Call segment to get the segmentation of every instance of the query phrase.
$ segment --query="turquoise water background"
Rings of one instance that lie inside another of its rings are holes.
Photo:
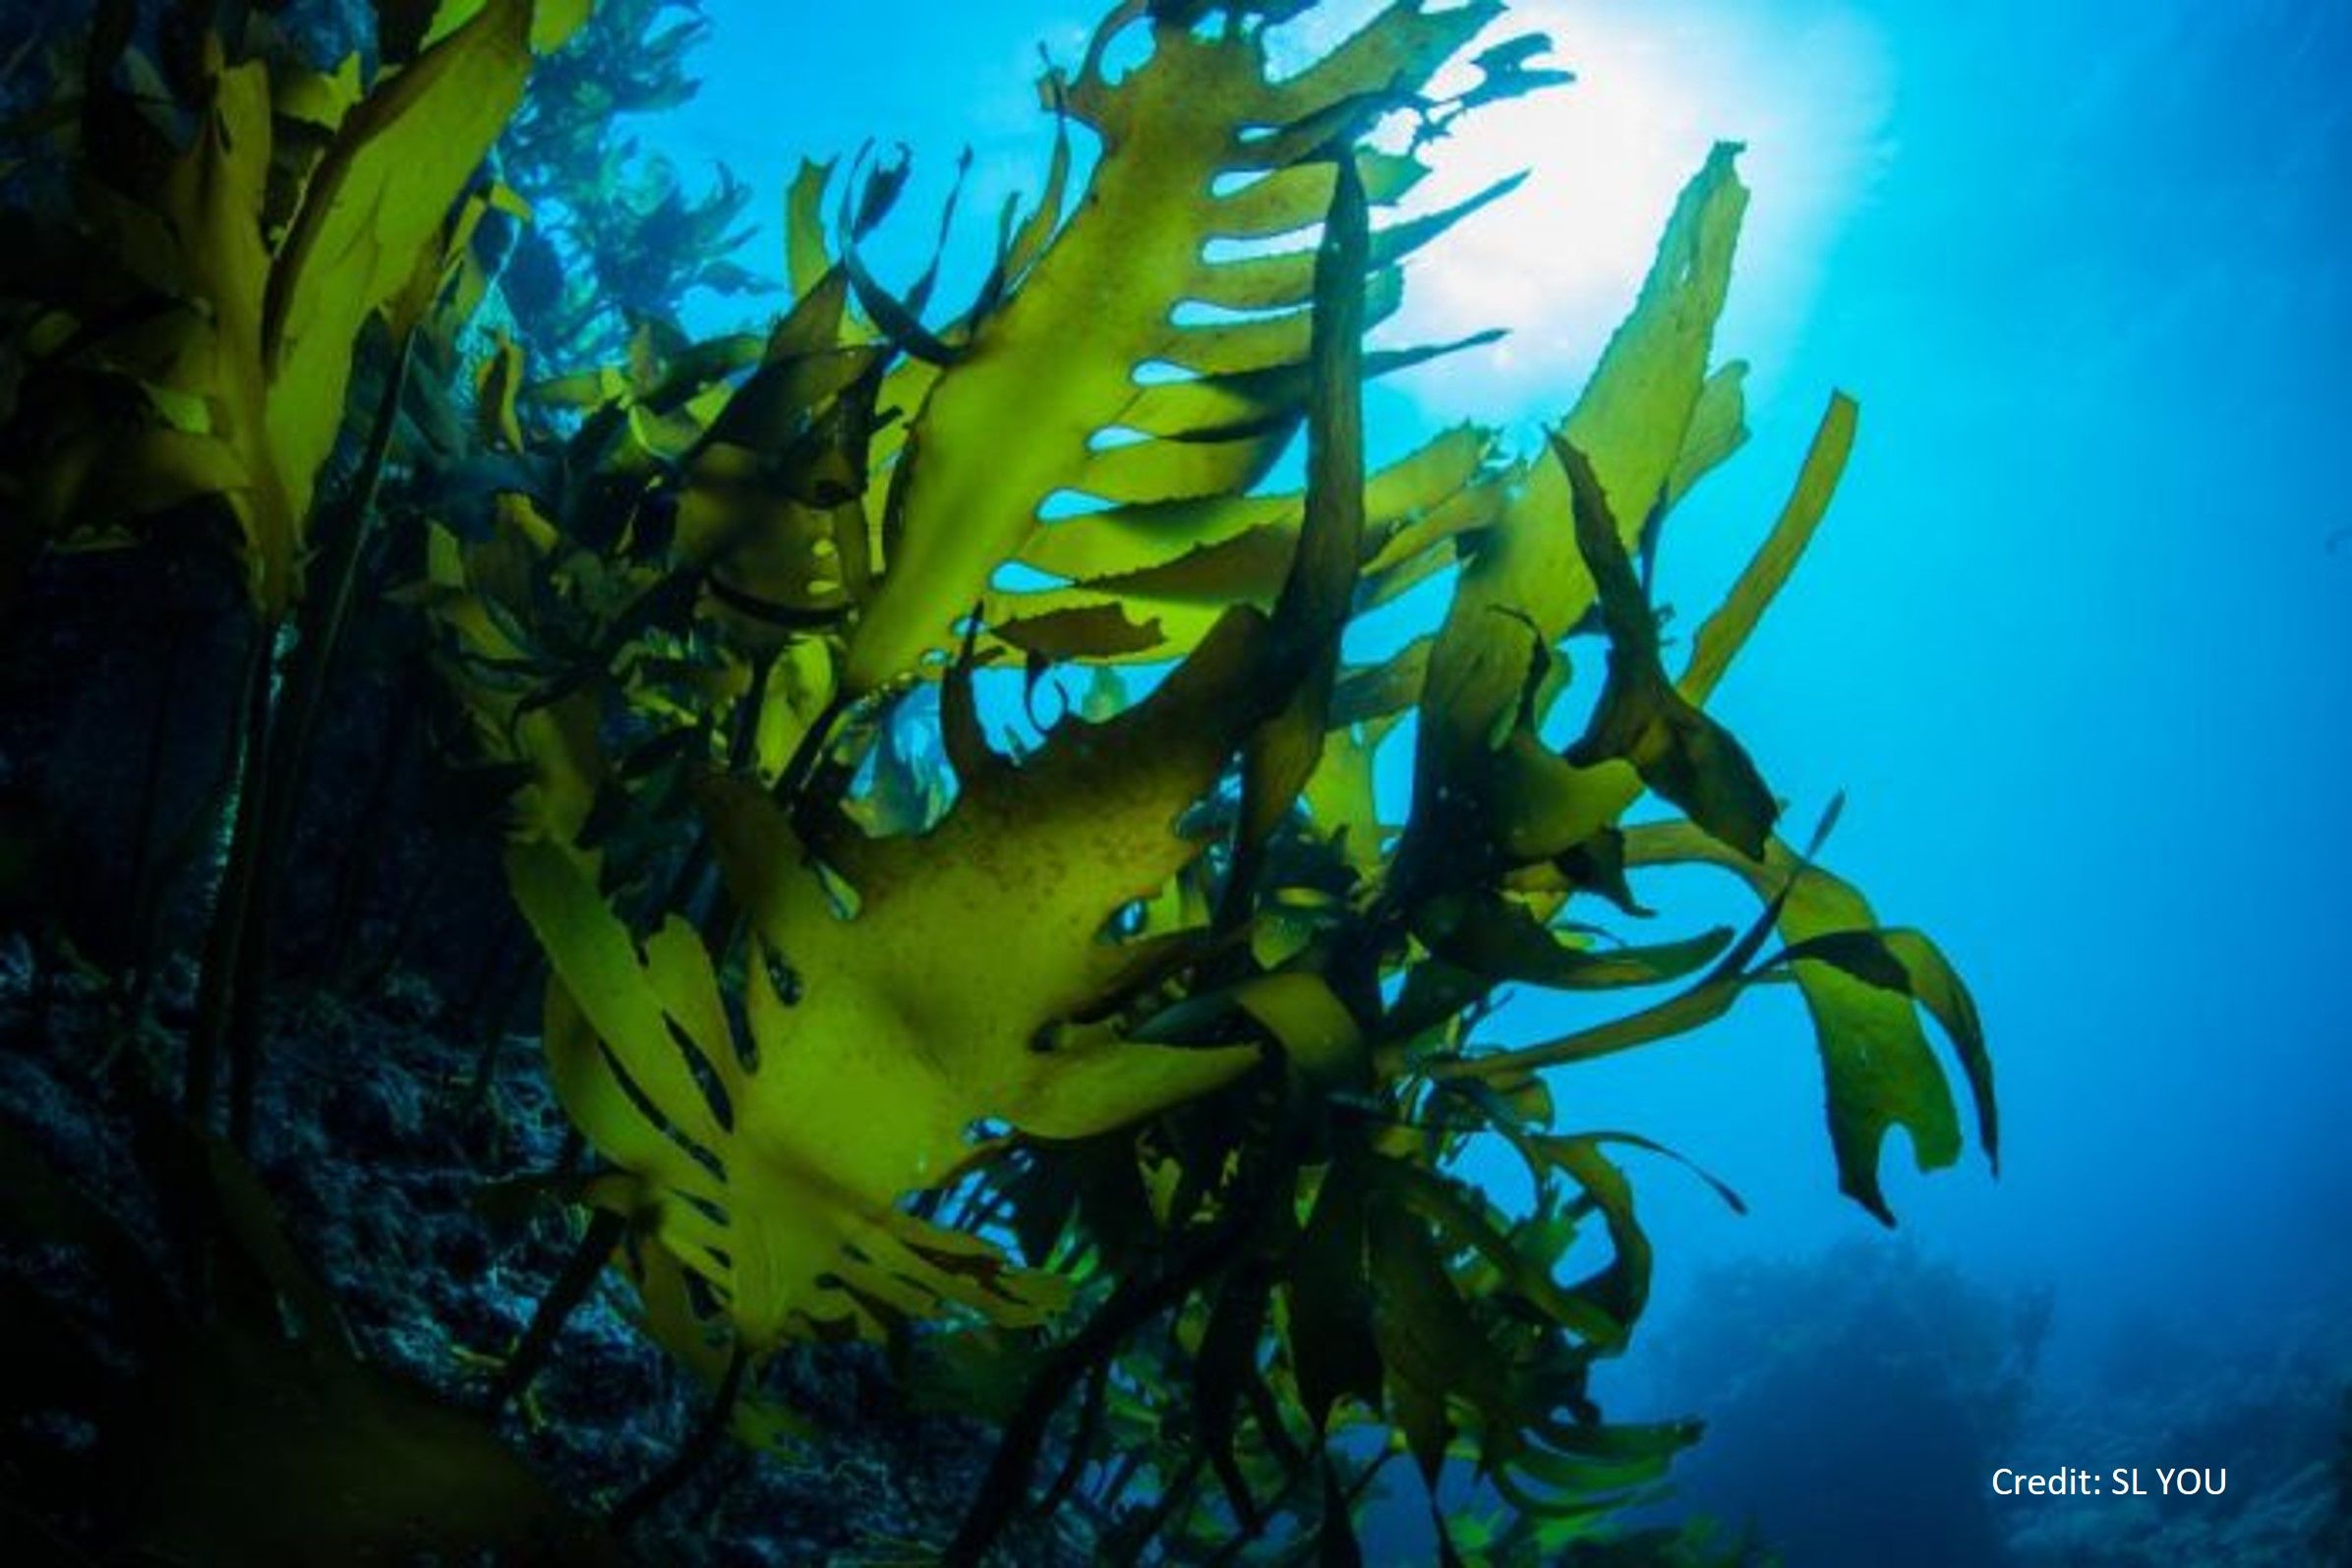
[[[1999,1181],[1978,1160],[1923,1181],[1891,1142],[1888,1188],[1906,1233],[1989,1285],[2055,1287],[2057,1368],[2121,1313],[2155,1311],[2235,1338],[2347,1299],[2352,1177],[2351,828],[2352,515],[2341,471],[2352,442],[2352,9],[2320,3],[1839,5],[1813,0],[1676,0],[1654,6],[1538,7],[1581,91],[1603,92],[1605,60],[1579,54],[1579,18],[1666,65],[1735,29],[1755,92],[1665,100],[1657,135],[1696,153],[1711,135],[1748,141],[1752,252],[1718,348],[1756,360],[1749,447],[1676,518],[1661,562],[1662,596],[1699,614],[1770,521],[1832,386],[1862,400],[1862,441],[1823,536],[1715,703],[1805,823],[1841,788],[1849,803],[1824,861],[1867,890],[1885,918],[1932,931],[1971,980],[1993,1038],[2006,1131]],[[747,261],[780,266],[773,213],[796,159],[904,141],[918,157],[912,203],[877,253],[887,275],[911,276],[959,149],[977,157],[960,251],[968,278],[1002,191],[1036,187],[1051,135],[1031,93],[1038,43],[1073,63],[1089,14],[1066,1],[817,7],[713,0],[701,97],[643,132],[696,179],[721,159],[766,194]],[[1724,1175],[1752,1201],[1742,1220],[1665,1165],[1639,1172],[1670,1313],[1710,1266],[1742,1254],[1803,1254],[1879,1228],[1837,1194],[1807,1032],[1794,997],[1770,996],[1694,1038],[1561,1082],[1563,1121],[1650,1132]],[[1375,425],[1393,445],[1471,406],[1517,423],[1564,408],[1600,339],[1569,321],[1534,365],[1463,356],[1375,394]],[[1565,1016],[1531,998],[1503,1017],[1500,1038],[1540,1038]],[[1648,244],[1673,193],[1610,208]],[[1510,205],[1440,244],[1491,247]],[[1842,139],[1827,152],[1772,144],[1789,127]],[[705,301],[707,326],[739,318],[740,304]],[[1531,166],[1565,155],[1530,142]]]

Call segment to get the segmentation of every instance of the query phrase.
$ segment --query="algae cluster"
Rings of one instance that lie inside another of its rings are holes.
[[[1854,405],[1833,397],[1784,509],[1725,601],[1682,648],[1665,636],[1648,566],[1674,506],[1743,441],[1742,366],[1713,356],[1746,194],[1721,146],[1681,193],[1643,289],[1583,391],[1533,452],[1467,426],[1368,469],[1361,395],[1367,378],[1466,346],[1367,347],[1401,296],[1403,260],[1508,188],[1403,216],[1428,139],[1479,104],[1553,84],[1532,35],[1486,49],[1457,96],[1428,87],[1501,11],[1398,1],[1304,71],[1269,75],[1264,30],[1304,5],[1127,3],[1041,87],[1058,139],[1036,204],[1005,208],[977,297],[943,306],[936,267],[894,290],[861,255],[904,192],[903,163],[808,164],[790,192],[786,304],[766,328],[693,342],[655,307],[689,285],[744,286],[719,249],[740,198],[631,197],[617,225],[550,170],[616,166],[580,103],[583,51],[616,47],[582,4],[379,5],[371,49],[326,66],[259,15],[220,29],[111,5],[54,55],[69,106],[27,131],[63,177],[24,177],[5,290],[5,521],[19,576],[55,551],[217,537],[251,617],[218,795],[227,838],[173,1115],[224,1172],[252,1137],[276,904],[345,626],[388,616],[429,641],[449,726],[439,765],[502,838],[503,878],[534,942],[547,1073],[584,1142],[537,1191],[581,1215],[575,1257],[487,1391],[493,1413],[522,1395],[608,1266],[627,1279],[644,1329],[709,1382],[711,1412],[678,1463],[612,1511],[622,1528],[722,1439],[790,1447],[806,1431],[770,1373],[788,1346],[874,1341],[916,1399],[999,1428],[986,1484],[923,1551],[976,1562],[1021,1516],[1082,1503],[1106,1553],[1226,1560],[1247,1549],[1352,1562],[1362,1499],[1395,1457],[1419,1473],[1449,1558],[1517,1562],[1566,1553],[1656,1483],[1696,1423],[1611,1424],[1587,1394],[1592,1364],[1626,1350],[1647,1299],[1651,1256],[1629,1175],[1649,1140],[1579,1121],[1566,1066],[1690,1033],[1760,984],[1796,984],[1815,1025],[1839,1186],[1882,1220],[1881,1145],[1900,1127],[1923,1169],[1960,1157],[1962,1115],[1922,1016],[1950,1041],[1988,1155],[1996,1142],[1990,1069],[1969,993],[1937,949],[1816,864],[1822,826],[1792,843],[1760,767],[1704,706],[1823,518],[1855,433]],[[1646,867],[1714,865],[1754,890],[1753,924],[1632,940]],[[1504,986],[1664,993],[1557,1040],[1495,1050],[1478,1025]],[[1442,622],[1377,665],[1342,657],[1349,624],[1432,579],[1451,582]],[[1510,1506],[1505,1523],[1449,1533],[1436,1490],[1449,1464],[1469,1467]],[[554,289],[532,205],[561,203],[596,288]],[[1525,1164],[1533,1205],[1508,1212],[1458,1173],[1489,1145]],[[1372,782],[1383,746],[1410,752],[1410,809],[1385,821]],[[655,50],[635,96],[657,106],[678,79]],[[1007,704],[1034,721],[1012,752],[988,738]],[[292,1303],[315,1287],[272,1265],[255,1288]],[[1084,688],[1081,711],[1037,718],[1043,694]],[[1148,53],[1121,75],[1104,61],[1139,32]],[[1303,490],[1271,478],[1303,440]]]

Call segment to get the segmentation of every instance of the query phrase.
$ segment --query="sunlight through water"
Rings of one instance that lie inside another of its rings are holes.
[[[1676,193],[1718,139],[1743,143],[1742,176],[1754,192],[1725,344],[1731,354],[1756,359],[1760,374],[1800,329],[1843,217],[1865,196],[1892,149],[1884,138],[1894,83],[1879,31],[1854,8],[1835,1],[1764,10],[1718,0],[1543,0],[1514,6],[1479,47],[1532,29],[1551,36],[1550,63],[1574,72],[1575,82],[1473,111],[1427,153],[1435,171],[1413,204],[1441,206],[1522,169],[1530,180],[1512,199],[1472,216],[1412,262],[1406,308],[1390,338],[1441,341],[1505,323],[1510,337],[1401,380],[1429,413],[1445,417],[1554,409],[1580,380],[1634,295]],[[1290,28],[1276,40],[1277,64],[1308,57],[1359,24],[1368,8],[1353,5]],[[1440,86],[1456,90],[1476,78],[1464,67]]]

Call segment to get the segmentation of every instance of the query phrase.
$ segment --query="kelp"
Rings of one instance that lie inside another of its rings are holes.
[[[735,259],[746,236],[745,211],[755,193],[721,165],[709,189],[692,192],[670,160],[644,149],[628,129],[635,121],[684,104],[697,90],[689,56],[709,42],[710,20],[686,0],[601,0],[574,36],[534,70],[530,91],[495,149],[498,174],[531,204],[531,222],[514,228],[498,261],[499,299],[545,366],[576,371],[621,350],[640,323],[672,324],[693,290],[747,296],[771,290],[769,281]]]
[[[1703,705],[1821,518],[1852,434],[1853,405],[1835,399],[1785,516],[1675,678],[1641,570],[1671,507],[1741,441],[1741,366],[1709,363],[1746,194],[1721,146],[1682,194],[1635,309],[1544,450],[1515,460],[1467,428],[1368,475],[1357,405],[1364,378],[1423,355],[1363,346],[1396,303],[1397,261],[1468,208],[1382,220],[1419,178],[1418,157],[1365,140],[1385,117],[1442,121],[1423,86],[1495,13],[1398,3],[1308,70],[1275,81],[1252,8],[1122,7],[1044,101],[1100,151],[1080,193],[1059,146],[1042,203],[1008,222],[979,299],[936,319],[929,274],[896,294],[859,255],[900,195],[902,168],[807,166],[788,202],[794,303],[762,343],[720,354],[653,344],[615,372],[537,388],[569,487],[505,499],[493,539],[441,538],[424,586],[486,748],[533,780],[517,797],[508,876],[550,960],[549,1058],[567,1108],[611,1165],[594,1200],[629,1221],[617,1260],[638,1284],[649,1327],[716,1379],[729,1355],[929,1323],[937,1401],[1004,1421],[998,1463],[948,1555],[976,1560],[1058,1446],[1049,1495],[1117,1498],[1138,1477],[1112,1456],[1158,1433],[1147,1535],[1201,1548],[1292,1515],[1343,1560],[1363,1481],[1329,1434],[1382,1423],[1432,1487],[1451,1458],[1471,1459],[1523,1522],[1490,1550],[1558,1549],[1653,1483],[1695,1427],[1606,1425],[1583,1391],[1592,1360],[1624,1350],[1647,1296],[1650,1251],[1620,1151],[1654,1148],[1632,1134],[1558,1130],[1545,1067],[1682,1033],[1724,1014],[1751,983],[1794,976],[1815,1008],[1842,1185],[1886,1219],[1875,1176],[1884,1129],[1905,1126],[1924,1166],[1958,1154],[1950,1095],[1913,1008],[1951,1033],[1992,1137],[1989,1072],[1966,990],[1924,936],[1882,929],[1857,896],[1773,837],[1781,809],[1754,762]],[[1627,946],[1567,915],[1594,898],[1630,912],[1641,867],[1696,857],[1739,871],[1769,905],[1759,925]],[[1506,982],[1581,991],[1679,985],[1671,999],[1550,1048],[1482,1053],[1474,1023]],[[987,740],[981,716],[1007,663],[1033,695],[1057,668],[1159,668],[1145,695],[1052,722],[1013,756]],[[1339,632],[1414,581],[1456,578],[1443,626],[1382,666],[1343,666]],[[1488,1136],[1516,1149],[1536,1186],[1532,1211],[1508,1215],[1450,1172]],[[1555,749],[1544,721],[1574,683],[1570,648],[1599,641],[1607,669],[1582,735]],[[1417,715],[1412,810],[1382,822],[1371,768]],[[566,537],[590,471],[627,494],[617,546]],[[937,683],[937,739],[910,761],[911,694]],[[1303,433],[1308,486],[1287,495],[1263,484]],[[1129,29],[1148,31],[1148,54],[1114,81],[1102,63]],[[1588,1230],[1609,1260],[1563,1278]],[[1624,825],[1646,795],[1683,820]],[[1225,241],[1307,238],[1227,260]]]
[[[1397,0],[1303,71],[1272,74],[1265,33],[1305,5],[1125,3],[1040,90],[1058,133],[1040,201],[1003,212],[987,276],[961,310],[938,305],[938,264],[895,288],[864,254],[906,189],[903,163],[807,164],[787,195],[789,304],[766,328],[694,343],[657,315],[635,319],[606,365],[574,368],[464,323],[494,284],[445,196],[440,270],[380,300],[445,402],[426,418],[392,385],[423,529],[400,600],[426,617],[480,778],[504,796],[505,879],[548,965],[542,1029],[551,1079],[594,1156],[575,1183],[647,1328],[716,1391],[705,1432],[781,1441],[760,1371],[787,1345],[857,1338],[892,1344],[926,1402],[1001,1424],[987,1485],[943,1550],[975,1562],[1024,1508],[1086,1503],[1115,1548],[1226,1558],[1283,1528],[1325,1561],[1355,1560],[1354,1514],[1390,1456],[1408,1460],[1433,1501],[1448,1466],[1469,1465],[1511,1509],[1508,1523],[1438,1538],[1448,1561],[1560,1554],[1651,1491],[1696,1424],[1607,1423],[1587,1391],[1592,1365],[1631,1345],[1653,1266],[1632,1179],[1658,1145],[1561,1114],[1559,1068],[1701,1029],[1757,985],[1793,980],[1812,1011],[1839,1185],[1890,1223],[1877,1170],[1894,1127],[1925,1169],[1961,1153],[1959,1110],[1920,1012],[1947,1036],[1993,1150],[1992,1077],[1974,1006],[1946,958],[1783,839],[1783,802],[1708,701],[1823,517],[1855,431],[1852,401],[1834,397],[1780,521],[1674,673],[1650,568],[1672,509],[1744,439],[1742,366],[1713,357],[1747,195],[1722,145],[1680,193],[1642,291],[1576,403],[1531,453],[1463,426],[1374,471],[1361,428],[1366,379],[1464,345],[1386,347],[1407,256],[1513,182],[1435,212],[1408,208],[1426,142],[1480,104],[1549,84],[1534,34],[1487,48],[1453,98],[1429,86],[1501,11]],[[1764,905],[1752,925],[1630,939],[1657,864],[1729,869]],[[1506,987],[1659,994],[1558,1039],[1496,1051],[1479,1030]],[[527,59],[529,8],[494,4],[389,51],[392,89],[471,36]],[[1418,584],[1451,588],[1442,623],[1376,665],[1345,657],[1349,626]],[[104,477],[168,498],[244,490],[126,447]],[[1526,1167],[1533,1201],[1511,1212],[1463,1178],[1467,1153],[1499,1141]],[[259,253],[298,280],[316,255],[381,277],[300,214]],[[1392,821],[1373,781],[1390,747],[1410,747],[1410,807]],[[561,1336],[559,1300],[520,1345],[509,1392]],[[1272,482],[1303,438],[1304,489]],[[1590,714],[1562,746],[1555,711]]]
[[[308,756],[409,384],[412,351],[431,321],[444,329],[480,302],[485,281],[470,245],[485,214],[514,200],[479,177],[484,156],[519,103],[536,51],[558,46],[584,19],[585,0],[480,0],[433,8],[381,7],[379,58],[320,69],[268,18],[243,13],[186,30],[179,56],[153,60],[136,46],[137,7],[102,5],[68,94],[46,117],[71,177],[27,214],[32,239],[0,284],[15,400],[0,428],[0,497],[9,501],[10,562],[47,548],[122,544],[147,529],[228,522],[232,555],[253,613],[221,801],[231,847],[215,898],[186,1068],[186,1096],[194,1114],[208,1119],[225,1064],[232,1137],[250,1133],[273,911]],[[323,479],[356,422],[358,462],[330,502],[321,500]]]
[[[124,74],[153,81],[155,69],[128,53],[128,7],[92,36],[73,137],[79,169],[67,263],[33,274],[39,293],[19,339],[26,407],[54,398],[60,415],[36,483],[15,489],[15,525],[68,541],[110,534],[196,497],[216,497],[234,517],[249,594],[265,620],[282,619],[301,595],[316,485],[339,436],[361,329],[405,298],[432,300],[450,261],[450,213],[522,95],[535,45],[552,44],[579,20],[580,6],[492,0],[441,10],[434,37],[412,58],[365,83],[356,57],[330,73],[315,70],[259,26],[237,42],[207,31],[184,98],[158,107],[122,84]],[[74,419],[98,396],[128,403],[130,418]]]

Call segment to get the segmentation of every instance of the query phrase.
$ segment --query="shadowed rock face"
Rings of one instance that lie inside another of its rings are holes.
[[[1792,1563],[1841,1565],[1903,1561],[1958,1567],[2001,1560],[2004,1523],[1989,1487],[1996,1467],[2021,1464],[2020,1425],[2048,1314],[2046,1299],[2006,1300],[1907,1249],[1853,1244],[1804,1261],[1751,1264],[1714,1276],[1698,1291],[1696,1307],[1662,1332],[1661,1381],[1669,1404],[1698,1403],[1707,1415],[1707,1435],[1678,1472],[1677,1509],[1753,1523],[1763,1540]]]
[[[2325,1313],[2240,1329],[2144,1312],[2068,1336],[2069,1358],[2042,1351],[2055,1300],[2045,1292],[2006,1298],[1911,1249],[1848,1245],[1808,1258],[1748,1264],[1708,1278],[1693,1307],[1663,1326],[1659,1396],[1671,1405],[1709,1400],[1707,1436],[1676,1473],[1681,1487],[1668,1513],[1752,1522],[1760,1541],[1794,1563],[2007,1563],[2039,1567],[2193,1562],[2233,1565],[2343,1560],[2344,1390],[2352,1383],[2352,1342]],[[2229,1486],[2220,1496],[2165,1497],[2157,1468],[2197,1466],[2225,1455]],[[2087,1472],[2079,1485],[2053,1496],[1996,1495],[1991,1478],[2003,1467],[2029,1477]],[[2145,1497],[2122,1496],[2116,1467],[2137,1471]]]
[[[10,1462],[52,1478],[33,1512],[63,1539],[104,1544],[132,1516],[103,1479],[119,1470],[142,1477],[145,1511],[166,1518],[172,1539],[208,1561],[222,1539],[321,1551],[317,1536],[223,1536],[284,1485],[308,1494],[331,1486],[497,1541],[517,1497],[536,1496],[549,1511],[523,1533],[550,1539],[670,1461],[706,1396],[629,1322],[618,1293],[600,1293],[566,1324],[559,1351],[534,1382],[527,1420],[510,1413],[490,1447],[468,1411],[564,1260],[573,1237],[557,1210],[476,1197],[500,1179],[543,1173],[560,1161],[563,1125],[525,1039],[507,1042],[483,1092],[472,1087],[481,1051],[428,987],[404,972],[364,1003],[307,990],[289,995],[273,1019],[273,1043],[287,1066],[268,1088],[255,1158],[299,1255],[330,1285],[352,1342],[369,1365],[363,1383],[333,1382],[266,1404],[249,1395],[284,1358],[265,1345],[222,1346],[179,1380],[172,1408],[145,1407],[132,1425],[92,1427],[40,1412],[31,1383],[12,1378],[5,1408],[31,1436]],[[646,1560],[691,1565],[820,1561],[872,1541],[939,1534],[967,1501],[986,1457],[981,1431],[909,1410],[879,1356],[840,1348],[778,1365],[774,1385],[812,1420],[811,1440],[781,1455],[740,1454],[693,1479],[631,1535]],[[31,1148],[119,1218],[142,1249],[169,1256],[151,1190],[133,1158],[130,1105],[150,1074],[169,1078],[175,1053],[167,1037],[134,1038],[107,1078],[88,1077],[113,1029],[103,994],[79,973],[53,976],[36,1011],[24,941],[0,940],[0,1102],[29,1130]],[[337,1469],[354,1409],[415,1439],[414,1453],[464,1456],[476,1498],[506,1498],[466,1523],[464,1491],[398,1490],[430,1478]],[[186,1019],[192,976],[175,962],[157,980],[155,1014],[167,1027]],[[240,1444],[254,1456],[246,1489],[209,1496],[205,1471]],[[1022,1561],[1084,1561],[1082,1547],[1032,1533],[1015,1542]],[[64,1306],[106,1321],[114,1310],[90,1282],[69,1274]],[[335,1559],[361,1561],[399,1542],[352,1536],[333,1546]],[[565,1561],[594,1561],[585,1534]],[[8,1246],[0,1265],[13,1274],[25,1254]]]

